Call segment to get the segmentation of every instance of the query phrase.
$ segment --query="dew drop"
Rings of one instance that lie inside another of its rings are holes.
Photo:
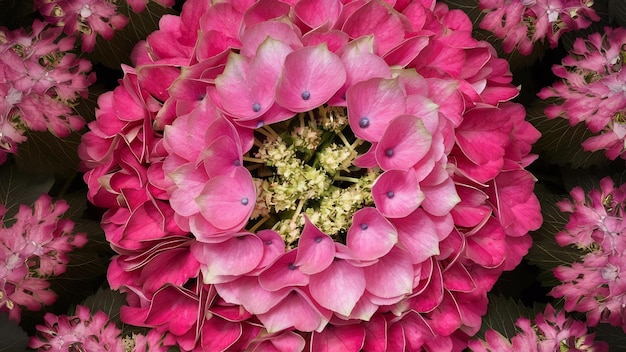
[[[362,223],[360,226],[362,230],[366,230],[368,229],[368,225],[366,223]]]
[[[317,237],[313,240],[317,243],[320,243],[321,242],[323,238],[320,236]]]
[[[364,128],[366,128],[370,125],[370,121],[368,117],[362,117],[359,122],[359,127]]]
[[[305,101],[310,99],[311,95],[309,91],[303,91],[301,95],[302,99],[305,100]]]
[[[390,148],[385,150],[385,155],[389,157],[393,156],[394,154],[394,150]]]
[[[245,206],[246,205],[248,205],[249,201],[247,197],[245,197],[241,199],[241,204]]]
[[[295,270],[296,268],[297,267],[293,264],[295,263],[290,263],[288,267],[289,270]]]
[[[257,102],[254,102],[252,106],[252,110],[255,112],[259,112],[261,109],[261,104]]]
[[[392,191],[388,191],[387,194],[387,198],[392,199],[395,195],[396,194]]]

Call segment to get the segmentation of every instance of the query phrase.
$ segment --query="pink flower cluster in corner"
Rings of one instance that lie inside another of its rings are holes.
[[[75,314],[71,316],[65,315],[56,315],[52,313],[46,313],[44,317],[44,325],[37,325],[38,335],[30,338],[29,347],[41,351],[59,351],[57,352],[83,351],[124,352],[124,347],[120,337],[121,331],[115,325],[109,321],[109,317],[104,312],[100,311],[92,315],[90,309],[81,305],[77,305]]]
[[[592,8],[593,1],[588,0],[479,0],[479,8],[487,13],[480,24],[480,28],[490,31],[503,40],[503,48],[505,52],[509,53],[516,49],[523,55],[527,55],[531,53],[534,44],[547,38],[552,48],[556,46],[561,35],[568,32],[589,27],[592,22],[600,19]]]
[[[21,29],[10,31],[0,26],[0,164],[5,161],[8,153],[16,153],[18,144],[27,140],[23,134],[26,130],[41,131],[49,130],[57,136],[64,137],[70,133],[83,127],[85,123],[82,117],[78,116],[72,108],[76,99],[87,96],[87,87],[95,81],[95,75],[91,72],[91,63],[72,54],[75,39],[68,37],[61,38],[61,28],[52,28],[39,21],[34,21],[31,34]]]
[[[573,245],[584,251],[581,262],[575,262],[570,266],[560,266],[554,269],[554,276],[562,282],[550,292],[556,298],[565,297],[565,310],[585,313],[589,326],[595,326],[599,323],[608,323],[626,330],[625,308],[626,304],[626,278],[621,275],[626,272],[626,241],[623,236],[626,228],[622,212],[626,203],[626,185],[615,188],[612,179],[607,177],[601,180],[600,189],[593,189],[586,196],[581,188],[574,188],[571,192],[572,200],[563,200],[557,204],[563,212],[570,213],[570,218],[564,230],[557,234],[556,239],[560,246]]]
[[[86,235],[81,233],[72,234],[74,224],[71,220],[59,218],[70,208],[63,200],[52,203],[50,196],[43,194],[34,204],[33,209],[22,204],[14,219],[14,223],[9,227],[3,226],[0,230],[0,313],[8,313],[11,319],[19,321],[21,316],[21,309],[25,308],[32,311],[39,310],[42,306],[51,304],[56,298],[55,293],[48,289],[50,284],[46,279],[63,273],[69,260],[67,254],[75,248],[83,246],[87,240]],[[3,216],[6,210],[3,206],[0,211]],[[2,222],[8,221],[4,218]]]
[[[595,333],[588,333],[587,325],[582,321],[566,317],[563,311],[556,311],[551,305],[547,305],[544,312],[537,314],[532,325],[530,320],[524,317],[519,318],[515,324],[521,331],[509,340],[498,332],[492,329],[488,330],[485,335],[485,340],[473,340],[468,343],[472,352],[543,352],[566,351],[593,352],[608,352],[608,343],[600,341],[594,341]]]
[[[90,52],[94,49],[97,35],[100,34],[105,40],[111,40],[116,30],[120,30],[125,27],[128,22],[128,18],[118,13],[116,4],[112,2],[104,0],[35,0],[35,7],[43,17],[45,22],[61,27],[66,35],[74,37],[80,37],[83,51]]]
[[[36,326],[38,334],[30,338],[29,347],[38,351],[71,352],[75,351],[124,352],[166,352],[167,348],[162,346],[163,338],[153,330],[144,335],[135,333],[130,336],[122,337],[121,332],[105,313],[100,310],[93,315],[88,307],[77,305],[74,315],[56,315],[52,313],[46,313],[44,317],[44,324]]]
[[[563,79],[550,87],[545,88],[538,94],[541,99],[558,98],[557,104],[547,107],[545,113],[548,118],[565,117],[572,126],[584,121],[589,130],[597,135],[589,138],[582,143],[582,147],[588,151],[604,150],[607,157],[612,160],[618,157],[626,160],[626,71],[623,67],[626,56],[626,28],[611,28],[606,27],[603,34],[595,33],[586,38],[577,38],[569,56],[562,60],[562,65],[554,65],[553,70],[554,74]]]

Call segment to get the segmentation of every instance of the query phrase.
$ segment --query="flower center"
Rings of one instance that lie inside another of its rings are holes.
[[[322,106],[312,111],[298,114],[297,117],[283,122],[258,128],[255,133],[255,146],[250,153],[254,157],[245,157],[246,165],[254,177],[258,190],[256,209],[252,216],[253,221],[260,218],[251,229],[270,228],[280,233],[288,247],[295,247],[305,222],[303,214],[322,231],[342,242],[351,223],[353,214],[364,206],[372,205],[371,186],[380,172],[376,169],[369,170],[356,167],[352,163],[364,146],[362,141],[354,136],[348,126],[347,114],[344,108]]]

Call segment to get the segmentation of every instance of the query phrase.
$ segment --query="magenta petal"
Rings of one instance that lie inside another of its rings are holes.
[[[229,322],[214,316],[203,322],[201,333],[202,337],[201,344],[203,352],[220,352],[228,350],[229,347],[236,343],[242,334],[242,324],[238,322]]]
[[[363,154],[359,155],[353,162],[354,165],[363,168],[370,168],[377,167],[378,165],[375,155],[376,149],[378,143],[374,142],[371,146],[369,150]]]
[[[158,326],[163,325],[168,326],[168,331],[175,335],[183,335],[195,325],[198,319],[198,315],[199,303],[194,294],[185,289],[168,285],[154,294],[148,315],[145,320],[145,324],[149,326]]]
[[[222,108],[229,114],[237,118],[253,118],[262,114],[261,108],[267,109],[271,103],[271,96],[269,105],[265,100],[261,106],[259,99],[252,90],[248,80],[249,66],[249,60],[241,55],[233,53],[231,53],[223,73],[215,79],[215,84]],[[267,97],[260,97],[266,100]]]
[[[382,1],[371,1],[362,6],[349,17],[344,24],[342,29],[353,38],[358,38],[367,35],[373,34],[378,47],[377,54],[382,56],[392,48],[397,46],[404,38],[405,30],[402,15],[397,12],[386,3]]]
[[[366,284],[363,268],[357,267],[344,260],[335,260],[328,268],[320,273],[311,276],[309,287],[311,294],[315,301],[323,307],[341,314],[348,317],[356,304],[364,293]]]
[[[442,216],[448,214],[460,200],[457,193],[452,179],[448,179],[439,185],[429,186],[422,185],[422,191],[425,196],[425,198],[421,205],[424,210],[433,215],[438,216]]]
[[[398,232],[398,241],[402,247],[406,249],[410,256],[414,264],[420,263],[424,261],[429,257],[440,254],[439,243],[443,235],[438,234],[438,229],[432,219],[421,209],[418,209],[406,217],[391,220]]]
[[[387,351],[388,337],[388,324],[383,315],[379,314],[374,316],[371,320],[363,322],[363,326],[365,329],[366,335],[365,342],[363,348],[364,351],[373,352],[383,352]]]
[[[285,298],[291,289],[285,289],[277,291],[270,291],[263,289],[260,285],[257,277],[251,276],[243,276],[231,282],[216,284],[215,286],[218,293],[226,302],[233,304],[240,304],[248,311],[253,314],[262,314],[267,312]]]
[[[349,122],[352,130],[357,137],[371,142],[376,142],[380,140],[391,120],[405,113],[405,93],[398,83],[398,79],[388,79],[374,78],[366,81],[357,83],[347,90],[346,95]]]
[[[207,174],[211,177],[230,174],[234,169],[243,164],[241,149],[242,146],[228,136],[222,136],[210,144],[203,153],[204,162],[204,166]]]
[[[410,259],[410,255],[403,250],[396,247],[383,257],[376,263],[370,266],[364,267],[367,284],[367,291],[381,298],[392,298],[412,293],[413,287],[414,270]]]
[[[372,195],[377,208],[383,216],[390,218],[399,218],[406,217],[418,208],[424,199],[424,195],[420,190],[415,170],[411,169],[405,171],[395,170],[386,171],[375,181],[372,187]]]
[[[286,331],[277,335],[265,336],[261,338],[257,338],[258,344],[254,342],[255,346],[251,348],[250,352],[281,352],[304,351],[306,342],[302,336],[293,331]]]
[[[292,24],[282,21],[267,21],[259,23],[247,28],[243,34],[242,39],[243,46],[241,50],[241,54],[248,57],[253,57],[256,53],[258,48],[268,37],[286,44],[294,50],[302,47],[301,36],[299,29]]]
[[[431,147],[432,137],[426,129],[422,120],[416,116],[410,115],[402,115],[392,120],[380,140],[376,150],[376,159],[383,170],[405,170],[410,168],[423,158],[427,154]]]
[[[347,246],[353,250],[358,259],[363,260],[375,260],[387,254],[395,244],[398,238],[398,233],[392,224],[375,208],[362,208],[354,214],[352,224],[348,231],[346,241]]]
[[[256,192],[252,178],[249,172],[245,167],[241,166],[236,168],[232,176],[220,175],[209,180],[202,192],[196,199],[199,205],[202,216],[214,226],[223,230],[236,229],[244,225],[252,212],[256,203]]]
[[[471,292],[476,289],[477,286],[474,281],[471,275],[464,266],[458,262],[456,262],[445,269],[442,274],[444,286],[447,290],[461,292]]]
[[[206,284],[217,282],[217,277],[228,275],[237,276],[245,274],[255,269],[261,260],[263,255],[263,244],[261,240],[254,235],[240,235],[242,236],[233,237],[221,243],[208,243],[194,242],[190,249],[198,261],[202,263],[201,268],[203,275],[203,279]]]
[[[262,322],[263,326],[271,333],[283,330],[292,327],[298,330],[306,332],[323,329],[328,322],[328,318],[319,311],[302,291],[294,289],[276,306],[267,313],[257,315],[258,319]]]
[[[259,282],[261,287],[270,291],[276,291],[286,287],[295,286],[306,286],[309,282],[309,276],[301,272],[295,263],[297,252],[295,249],[286,253],[280,257],[259,275]]]
[[[346,78],[346,72],[342,62],[337,55],[329,51],[327,45],[323,44],[315,47],[304,47],[293,52],[286,57],[282,74],[279,80],[276,91],[276,101],[282,106],[295,112],[305,112],[325,103],[338,90],[343,86]]]
[[[326,269],[333,262],[335,251],[335,247],[333,239],[329,236],[321,231],[305,216],[305,225],[299,238],[295,265],[299,267],[300,271],[306,274],[310,275],[318,273]]]
[[[350,325],[330,325],[321,332],[320,333],[314,332],[311,337],[311,351],[328,352],[357,352],[361,351],[364,345],[365,335],[365,329],[360,325],[352,324]]]
[[[406,40],[393,49],[384,56],[384,60],[391,66],[396,66],[394,65],[405,67],[418,56],[422,49],[424,49],[429,43],[429,38],[425,36],[416,36]]]
[[[326,25],[327,28],[332,28],[339,16],[342,8],[342,3],[337,0],[302,0],[297,2],[294,7],[294,11],[297,17],[305,24],[312,28],[317,28]]]
[[[283,240],[281,236],[276,232],[272,230],[261,230],[255,234],[263,241],[264,246],[264,250],[263,257],[258,267],[259,269],[263,269],[273,262],[276,259],[285,253],[285,245]]]

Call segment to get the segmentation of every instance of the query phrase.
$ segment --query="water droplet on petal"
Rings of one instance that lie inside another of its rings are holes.
[[[385,150],[385,155],[389,157],[393,156],[394,154],[394,150],[390,148]]]
[[[387,194],[387,198],[391,199],[392,198],[396,195],[395,194],[393,191],[388,191]]]
[[[309,91],[303,91],[301,95],[302,99],[305,100],[305,101],[310,99],[311,95]]]
[[[367,128],[370,124],[369,118],[367,117],[362,117],[359,122],[359,127],[363,128]]]
[[[261,104],[257,102],[254,102],[252,106],[252,110],[255,112],[259,112],[261,109]]]
[[[249,201],[247,197],[245,197],[241,199],[241,204],[245,206],[246,205],[248,205]]]
[[[366,230],[368,229],[368,225],[366,223],[362,223],[360,226],[362,230]]]

